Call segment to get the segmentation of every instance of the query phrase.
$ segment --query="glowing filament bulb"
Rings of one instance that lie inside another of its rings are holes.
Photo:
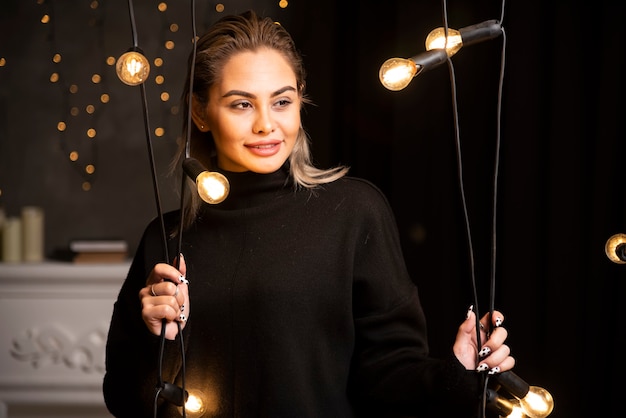
[[[522,410],[531,418],[543,418],[549,416],[553,409],[554,402],[551,394],[543,388],[535,386],[530,386],[527,394],[523,398],[519,400]]]
[[[199,195],[206,203],[215,204],[222,202],[227,196],[229,192],[229,184],[227,179],[221,173],[205,171],[196,177],[196,181]]]
[[[403,90],[417,73],[419,67],[412,60],[400,58],[391,58],[384,62],[379,71],[379,78],[384,87],[393,91]]]
[[[620,264],[626,264],[626,234],[618,233],[609,238],[605,246],[605,252],[608,258],[615,263]]]
[[[552,396],[546,389],[536,386],[531,386],[513,372],[509,371],[497,375],[496,380],[519,401],[519,405],[523,411],[525,415],[531,418],[544,418],[551,414],[554,407],[554,401]]]
[[[454,29],[448,28],[447,44],[446,41],[445,30],[442,26],[431,31],[427,37],[425,42],[426,50],[439,49],[446,48],[446,54],[450,57],[457,53],[463,45],[463,41],[460,32]]]
[[[188,158],[183,161],[183,170],[187,176],[196,182],[197,191],[202,200],[210,204],[218,204],[225,200],[229,193],[230,189],[229,182],[225,176],[218,172],[210,172],[197,160],[193,158]]]
[[[519,406],[515,406],[511,412],[511,413],[506,416],[506,418],[528,418],[527,415],[525,415],[523,411]]]
[[[193,414],[201,415],[205,409],[201,398],[193,393],[190,393],[188,398],[185,404],[185,410]]]
[[[144,82],[148,77],[150,70],[150,66],[146,57],[140,52],[135,50],[131,50],[121,55],[116,64],[116,72],[121,81],[128,85],[135,86]]]

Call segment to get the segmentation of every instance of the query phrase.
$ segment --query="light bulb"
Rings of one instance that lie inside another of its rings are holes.
[[[191,418],[200,417],[204,415],[207,411],[206,398],[203,392],[196,390],[190,390],[186,401],[184,405],[185,411],[184,409],[185,415]],[[182,405],[178,407],[179,414],[183,415],[183,410]]]
[[[451,57],[459,51],[463,45],[463,41],[460,31],[448,27],[448,31],[447,44],[446,41],[445,30],[442,26],[431,31],[427,37],[425,43],[426,50],[441,49],[445,48],[448,57]]]
[[[202,391],[198,389],[192,389],[188,391],[189,395],[184,405],[185,409],[184,413],[181,405],[178,409],[179,413],[188,417],[193,418],[207,416],[216,416],[220,407],[217,395],[218,394],[206,387],[207,391]]]
[[[626,264],[626,234],[618,233],[609,238],[606,243],[605,248],[605,252],[608,258],[612,261],[618,264]]]
[[[433,50],[423,52],[409,59],[399,58],[391,58],[384,62],[379,71],[379,78],[382,84],[389,90],[396,91],[404,89],[411,81],[415,76],[424,72],[441,64],[447,60],[447,56],[444,50]]]
[[[121,55],[117,61],[116,66],[116,72],[121,81],[130,86],[135,86],[144,82],[148,77],[150,70],[150,66],[146,57],[137,49],[132,49]]]
[[[218,204],[225,200],[229,192],[229,183],[225,176],[217,172],[204,171],[197,176],[196,183],[199,195],[204,201],[210,204]]]
[[[552,411],[554,406],[554,402],[551,394],[546,389],[535,386],[530,386],[527,394],[523,398],[519,399],[520,403],[520,406],[526,415],[531,418],[546,418]]]
[[[207,203],[212,204],[218,204],[225,200],[229,193],[230,189],[228,180],[225,176],[218,172],[209,172],[200,162],[193,158],[186,158],[183,162],[183,170],[190,178],[196,182],[198,195]]]
[[[523,411],[519,404],[514,406],[513,407],[511,411],[507,416],[506,414],[506,418],[528,418],[528,417]]]
[[[200,395],[192,391],[189,396],[185,405],[186,412],[189,412],[191,415],[200,416],[204,413],[205,409],[206,409],[204,404]]]
[[[516,399],[509,399],[502,396],[493,389],[487,389],[487,404],[493,411],[498,413],[499,417],[514,418],[527,418],[520,406],[520,402]]]
[[[545,418],[552,412],[554,405],[554,401],[552,396],[546,389],[535,386],[531,386],[512,371],[507,371],[496,375],[496,380],[505,389],[519,400],[520,406],[525,414],[530,418]]]
[[[430,32],[426,40],[426,51],[409,59],[397,58],[392,58],[384,62],[379,71],[379,78],[384,87],[393,91],[403,90],[415,76],[445,62],[463,47],[495,38],[503,33],[502,27],[497,20],[489,20],[478,24],[465,27],[458,30],[448,28],[447,44],[445,29],[441,27]]]
[[[379,78],[384,87],[393,91],[398,91],[404,89],[418,72],[418,67],[415,62],[409,59],[399,58],[391,58],[384,62],[379,71]]]

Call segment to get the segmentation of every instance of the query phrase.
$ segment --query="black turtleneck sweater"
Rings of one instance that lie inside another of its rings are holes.
[[[372,183],[354,178],[343,178],[313,190],[293,189],[286,168],[272,174],[226,173],[231,185],[231,194],[221,205],[204,205],[196,222],[183,233],[182,248],[187,267],[191,308],[184,332],[185,366],[183,374],[180,340],[165,341],[162,368],[162,379],[182,385],[190,392],[200,390],[208,407],[204,417],[275,417],[314,418],[428,416],[451,416],[451,404],[460,404],[454,417],[473,416],[476,403],[476,373],[466,371],[454,357],[438,361],[428,357],[425,321],[416,288],[409,277],[403,259],[394,217],[385,197]],[[150,334],[143,322],[138,294],[155,263],[165,261],[160,223],[156,219],[147,227],[114,307],[107,343],[104,394],[108,409],[117,417],[152,417],[159,374],[160,337]],[[159,417],[180,417],[180,412],[170,404],[159,399]],[[177,229],[178,211],[164,216],[168,231]],[[178,238],[169,241],[169,254],[176,254]]]

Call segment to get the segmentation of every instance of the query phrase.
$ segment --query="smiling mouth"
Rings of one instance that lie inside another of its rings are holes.
[[[262,157],[269,157],[274,155],[280,151],[281,147],[282,141],[271,141],[271,142],[252,144],[246,145],[249,151],[255,155]]]

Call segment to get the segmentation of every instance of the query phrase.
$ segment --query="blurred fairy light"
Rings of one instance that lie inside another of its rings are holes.
[[[96,163],[97,131],[96,126],[100,111],[98,105],[108,103],[110,99],[109,94],[101,91],[94,93],[94,86],[103,89],[103,73],[98,71],[92,73],[88,79],[92,86],[80,84],[78,75],[72,75],[71,70],[80,67],[65,61],[63,53],[63,46],[57,38],[57,32],[62,33],[59,22],[55,18],[53,3],[42,0],[37,0],[38,5],[45,7],[39,22],[48,26],[50,43],[52,54],[51,60],[53,67],[49,77],[49,82],[58,86],[61,92],[63,104],[61,108],[63,115],[56,124],[60,147],[73,167],[82,178],[81,189],[85,191],[91,190],[92,185],[96,171]],[[92,0],[88,5],[90,10],[84,23],[90,28],[95,28],[84,32],[85,39],[92,39],[93,43],[101,45],[103,39],[102,22],[102,13],[100,9],[98,0]],[[75,59],[84,59],[79,57]]]
[[[167,109],[170,111],[162,113],[161,124],[154,131],[156,137],[166,137],[167,132],[166,123],[170,120],[172,116],[178,114],[174,110],[175,106],[170,103],[171,94],[169,93],[170,85],[167,83],[168,79],[166,75],[167,65],[171,60],[170,58],[171,54],[175,53],[177,45],[176,40],[180,27],[178,23],[174,21],[170,18],[168,3],[164,1],[157,4],[157,9],[160,13],[163,31],[161,35],[162,39],[159,43],[161,47],[153,61],[154,66],[158,72],[153,81],[156,87],[159,101],[163,106],[163,110]]]

